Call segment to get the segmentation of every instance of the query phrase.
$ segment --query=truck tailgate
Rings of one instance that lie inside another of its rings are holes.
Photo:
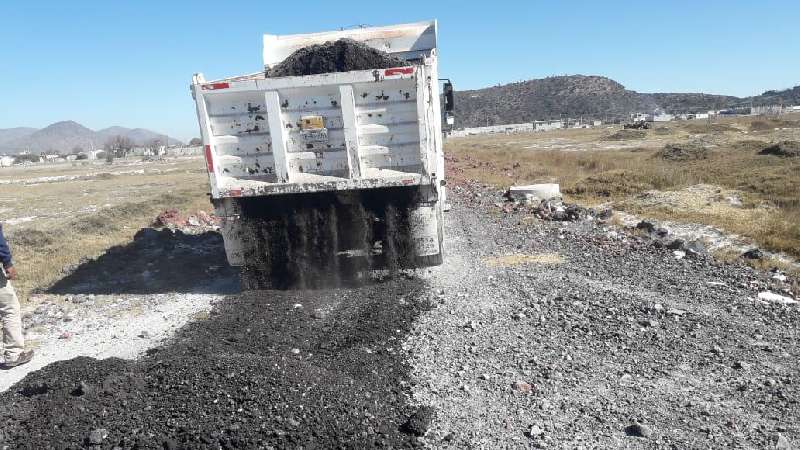
[[[438,95],[434,68],[422,63],[412,66],[386,69],[279,78],[249,77],[212,82],[196,78],[193,87],[205,145],[207,163],[214,198],[430,184],[436,177],[436,145],[439,138],[436,102],[431,101],[432,95]]]

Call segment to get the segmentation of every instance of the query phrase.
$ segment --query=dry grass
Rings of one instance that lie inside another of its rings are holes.
[[[745,130],[750,126],[742,117],[719,124],[689,123],[670,123],[670,134],[648,130],[647,138],[635,142],[634,148],[595,151],[598,134],[596,130],[588,130],[584,137],[574,133],[561,139],[563,147],[576,151],[552,150],[530,143],[553,138],[544,133],[527,137],[516,135],[453,139],[448,142],[445,152],[451,160],[449,171],[455,182],[460,178],[473,179],[500,187],[541,182],[559,182],[568,200],[588,204],[611,202],[623,210],[664,219],[689,221],[717,226],[727,231],[749,237],[767,248],[800,257],[800,159],[758,155],[758,151],[770,141],[798,138],[800,130],[792,127],[770,134],[759,134],[756,138]],[[706,184],[741,191],[743,206],[722,211],[711,208],[686,209],[650,207],[638,208],[629,200],[644,192],[654,190],[680,190],[698,184]],[[698,138],[708,147],[707,159],[682,161],[666,160],[657,155],[666,142],[696,142]],[[698,137],[695,133],[704,128],[708,133]]]
[[[485,263],[491,267],[510,267],[529,264],[550,265],[557,265],[561,264],[565,261],[562,256],[556,253],[541,253],[539,254],[516,254],[486,258]]]
[[[139,229],[150,225],[157,214],[167,208],[177,208],[185,211],[210,210],[207,192],[207,177],[202,169],[202,159],[181,162],[178,171],[99,177],[89,180],[54,182],[33,185],[9,184],[0,186],[0,208],[6,211],[4,220],[21,216],[36,216],[33,220],[3,226],[11,246],[19,277],[15,284],[21,299],[25,301],[31,292],[48,286],[63,276],[66,268],[80,263],[83,259],[96,257],[112,246],[128,243]],[[0,172],[0,179],[25,179],[23,169],[12,172]],[[53,175],[39,168],[31,168],[28,178]],[[95,171],[90,167],[83,167],[84,172]],[[67,171],[80,175],[70,167]]]

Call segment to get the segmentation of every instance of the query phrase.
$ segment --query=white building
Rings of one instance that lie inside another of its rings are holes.
[[[552,120],[550,121],[535,121],[533,124],[534,131],[548,131],[558,129],[563,129],[563,122],[560,120]]]
[[[6,167],[10,166],[14,163],[15,159],[15,158],[11,156],[3,155],[4,156],[0,156],[0,167]]]

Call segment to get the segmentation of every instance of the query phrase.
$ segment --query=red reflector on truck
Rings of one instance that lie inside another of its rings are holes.
[[[241,197],[242,193],[242,189],[238,188],[237,189],[233,189],[229,190],[228,195],[231,197]]]
[[[211,90],[226,89],[230,87],[229,83],[225,82],[221,83],[214,83],[202,85],[202,89],[205,90]]]
[[[385,69],[385,76],[389,76],[405,74],[411,74],[415,71],[413,67],[399,67],[397,68],[393,68]]]
[[[205,157],[207,165],[207,169],[209,173],[213,173],[214,171],[212,156],[211,150],[211,146],[209,145],[205,145]]]

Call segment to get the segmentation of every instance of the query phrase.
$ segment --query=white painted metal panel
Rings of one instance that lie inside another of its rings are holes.
[[[430,56],[409,67],[270,79],[256,75],[206,82],[200,75],[194,79],[193,90],[205,131],[203,138],[215,163],[212,178],[212,196],[216,198],[345,189],[354,189],[431,183],[442,179],[441,141],[435,134],[440,130],[438,109],[438,84],[436,78],[436,55],[433,49]]]

